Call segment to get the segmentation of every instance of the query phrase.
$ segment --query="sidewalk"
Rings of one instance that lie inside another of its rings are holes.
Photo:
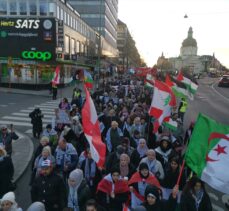
[[[19,138],[18,140],[13,141],[13,148],[12,159],[14,166],[14,181],[17,181],[23,174],[32,158],[34,150],[34,146],[32,140],[27,136],[17,131],[15,131]]]

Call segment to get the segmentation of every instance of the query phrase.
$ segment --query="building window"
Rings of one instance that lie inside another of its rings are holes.
[[[73,29],[75,29],[75,19],[73,17]]]
[[[36,2],[30,1],[29,3],[29,7],[30,15],[37,15],[37,6]]]
[[[57,19],[60,19],[60,15],[59,10],[60,9],[58,5],[57,8]]]
[[[71,39],[71,54],[75,54],[76,49],[74,48],[76,48],[75,43],[75,39]]]
[[[16,0],[11,0],[9,3],[10,15],[16,15],[17,13],[17,4]]]
[[[65,11],[64,12],[64,22],[66,25],[67,21],[67,15]]]
[[[49,15],[51,16],[55,16],[56,12],[56,4],[54,3],[49,3]]]
[[[7,13],[7,2],[6,1],[8,0],[1,0],[0,3],[0,15],[6,15]]]
[[[69,14],[67,14],[67,25],[70,26],[70,21]]]
[[[65,35],[65,53],[69,54],[70,52],[70,37],[67,35]]]
[[[40,1],[40,15],[42,16],[46,16],[48,13],[48,5],[47,1]]]
[[[19,3],[19,7],[20,15],[27,15],[27,5],[26,1],[22,1],[20,2]]]
[[[63,20],[64,20],[63,17],[63,9],[61,7],[60,14],[60,19]]]
[[[80,53],[80,43],[81,42],[77,41],[76,46],[76,53]]]
[[[72,15],[71,17],[70,15],[70,26],[73,27]]]

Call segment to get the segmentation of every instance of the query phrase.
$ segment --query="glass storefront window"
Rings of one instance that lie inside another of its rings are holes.
[[[37,15],[37,6],[36,1],[30,1],[29,3],[29,7],[30,15]]]
[[[66,35],[65,36],[65,53],[69,54],[70,52],[70,37]]]
[[[16,15],[17,13],[17,1],[15,0],[11,0],[9,3],[10,15]]]
[[[76,46],[76,53],[80,53],[80,43],[81,42],[77,41]]]
[[[0,3],[0,15],[6,15],[7,13],[7,0],[1,0]]]
[[[75,54],[75,39],[71,39],[71,54]]]
[[[40,15],[42,16],[46,16],[48,13],[48,5],[47,1],[40,1]]]
[[[26,1],[20,1],[19,3],[19,7],[20,15],[27,15],[27,5]]]

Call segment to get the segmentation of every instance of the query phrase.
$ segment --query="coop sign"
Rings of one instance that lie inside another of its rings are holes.
[[[50,52],[46,51],[42,52],[44,51],[23,51],[22,54],[22,58],[32,60],[38,60],[47,61],[51,59],[52,58],[52,54]]]

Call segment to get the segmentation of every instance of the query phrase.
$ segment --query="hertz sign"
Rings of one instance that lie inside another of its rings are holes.
[[[39,18],[41,19],[33,18],[0,18],[0,57],[8,57],[19,58],[27,60],[37,60],[45,62],[49,61],[53,61],[57,58],[55,57],[56,41],[56,22],[54,18]]]

